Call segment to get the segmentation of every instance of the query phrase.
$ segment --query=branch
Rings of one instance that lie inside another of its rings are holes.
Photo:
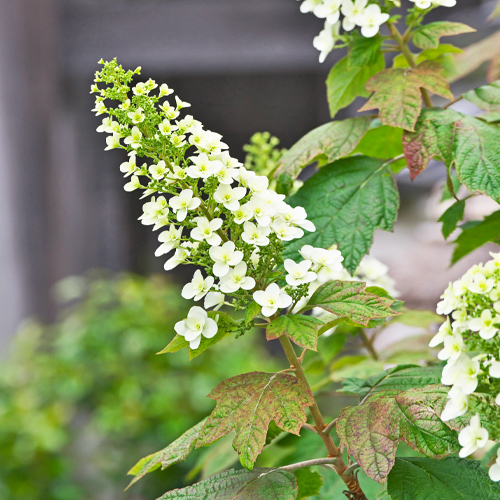
[[[293,471],[302,468],[311,466],[322,465],[331,465],[336,463],[338,459],[337,457],[333,457],[329,458],[323,458],[313,459],[281,467],[279,467],[280,470]],[[345,470],[349,470],[351,467],[350,468]]]
[[[307,423],[304,423],[302,426],[302,428],[304,428],[313,432],[317,434],[319,434],[319,433],[315,426],[311,425]]]
[[[334,419],[333,421],[328,424],[322,432],[324,434],[330,434],[332,430],[336,425],[338,419]]]

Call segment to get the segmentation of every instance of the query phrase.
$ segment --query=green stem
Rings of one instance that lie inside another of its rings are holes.
[[[375,350],[372,342],[367,335],[364,329],[360,329],[360,335],[364,345],[371,355],[375,361],[378,361],[379,359],[378,353]]]
[[[409,65],[413,68],[417,66],[416,62],[413,55],[409,49],[407,44],[396,27],[393,23],[387,23],[388,26],[393,38],[398,45],[400,50],[405,57]],[[433,106],[430,96],[426,89],[421,88],[422,97],[426,106],[427,107],[432,108]]]
[[[336,459],[332,465],[337,473],[342,479],[350,491],[358,495],[359,500],[367,500],[356,478],[353,473],[344,475],[347,467],[342,458],[340,449],[335,444],[330,434],[325,431],[328,427],[325,422],[317,404],[315,400],[310,409],[318,434],[324,442],[330,457]],[[284,351],[291,366],[296,369],[295,375],[310,391],[311,389],[300,362],[288,337],[282,335],[279,339]]]

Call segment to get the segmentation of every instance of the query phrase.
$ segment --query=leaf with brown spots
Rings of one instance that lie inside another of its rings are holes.
[[[413,131],[422,107],[421,93],[420,89],[424,88],[448,99],[453,99],[448,83],[442,75],[443,68],[440,64],[430,61],[425,61],[414,68],[393,68],[382,71],[371,78],[367,83],[366,89],[375,92],[370,99],[359,111],[364,111],[379,108],[379,117],[383,124],[408,130]]]
[[[318,328],[324,325],[323,321],[313,316],[298,315],[292,314],[287,314],[279,317],[274,320],[267,326],[266,333],[267,340],[273,340],[285,335],[289,337],[292,341],[301,347],[317,351]]]
[[[387,393],[381,392],[371,397],[360,406],[346,408],[340,413],[336,428],[341,441],[369,477],[381,483],[385,481],[395,462],[396,452],[399,442],[403,441],[413,449],[429,457],[440,458],[459,450],[458,433],[442,422],[438,416],[446,403],[449,388],[437,385],[421,389],[412,389],[390,397],[391,392]]]
[[[443,36],[450,36],[473,32],[477,31],[475,29],[462,23],[452,22],[434,22],[421,26],[414,31],[413,36],[413,42],[418,48],[427,49],[436,48],[439,46],[440,38]]]
[[[273,420],[282,430],[298,435],[302,425],[306,422],[305,407],[313,405],[314,400],[313,395],[307,387],[294,376],[283,373],[276,373],[252,372],[231,378],[223,382],[207,396],[216,401],[217,405],[201,430],[196,446],[198,447],[210,444],[233,431],[237,434],[232,445],[238,452],[241,464],[247,469],[252,470],[254,462],[265,444],[269,423]]]

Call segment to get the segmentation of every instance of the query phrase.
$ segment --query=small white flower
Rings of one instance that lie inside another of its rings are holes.
[[[370,4],[365,8],[363,12],[359,17],[359,22],[361,26],[361,34],[365,37],[370,38],[374,36],[378,33],[380,26],[388,20],[390,16],[386,13],[382,13],[379,4]]]
[[[174,131],[178,129],[178,125],[172,125],[168,119],[164,119],[158,126],[159,131],[162,135],[166,136],[170,134]]]
[[[177,196],[175,196],[170,199],[170,205],[176,213],[177,219],[180,222],[184,221],[187,215],[187,210],[196,210],[200,205],[202,201],[198,198],[193,198],[193,191],[190,189],[185,189]]]
[[[213,246],[218,246],[221,242],[221,237],[215,232],[220,229],[223,223],[222,219],[216,218],[210,221],[205,217],[198,217],[192,220],[198,225],[191,230],[191,238],[192,238],[198,241],[203,241],[204,239],[208,243]]]
[[[436,309],[437,314],[442,315],[449,315],[456,308],[460,307],[461,303],[460,299],[456,297],[455,293],[454,293],[452,284],[450,282],[449,285],[441,296],[443,300],[438,303]]]
[[[190,254],[188,250],[180,247],[176,249],[174,256],[167,260],[163,268],[167,271],[171,270],[175,268],[179,265],[185,263]]]
[[[143,214],[139,218],[144,225],[154,225],[159,222],[166,221],[168,218],[169,210],[167,201],[164,196],[159,196],[156,200],[154,196],[149,202],[148,202],[143,205]]]
[[[335,279],[341,279],[339,274],[342,273],[343,269],[342,263],[343,259],[341,252],[335,249],[333,250],[328,250],[320,248],[315,248],[310,245],[304,245],[299,252],[303,258],[312,261],[314,265],[312,270],[317,273],[317,279],[322,283]]]
[[[117,133],[119,130],[120,126],[119,122],[113,120],[112,117],[107,117],[103,119],[102,124],[98,127],[97,127],[96,131],[100,133],[104,132],[112,134],[113,133]]]
[[[253,298],[258,304],[262,306],[262,310],[261,312],[264,316],[269,317],[275,314],[278,309],[282,309],[288,307],[292,304],[292,299],[286,292],[282,291],[276,283],[272,283],[265,290],[258,290],[253,293]]]
[[[225,208],[231,211],[237,211],[240,205],[239,201],[246,195],[246,189],[243,187],[237,187],[233,188],[227,184],[220,184],[217,188],[214,194],[214,198],[218,203],[223,204]]]
[[[286,281],[290,286],[296,286],[307,283],[310,283],[315,280],[317,276],[315,272],[309,271],[313,263],[309,260],[304,260],[299,263],[297,263],[291,259],[286,259],[284,262],[284,266],[287,272]]]
[[[99,100],[98,102],[96,99],[95,107],[90,111],[95,112],[96,117],[97,116],[99,116],[107,112],[107,109],[103,101]]]
[[[233,268],[229,270],[228,274],[227,274],[221,278],[220,288],[222,292],[227,293],[233,293],[240,289],[249,290],[253,289],[255,286],[255,281],[253,277],[246,276],[247,270],[247,265],[245,262],[241,262]]]
[[[233,213],[234,219],[233,219],[235,223],[240,224],[241,224],[253,218],[253,214],[246,204],[245,205],[241,205],[237,210],[231,212]]]
[[[205,298],[204,305],[205,309],[209,308],[214,307],[214,310],[217,310],[221,308],[224,304],[225,299],[225,295],[220,292],[212,291],[207,294]]]
[[[154,164],[149,167],[149,171],[154,180],[160,180],[164,178],[165,176],[169,171],[166,165],[165,161],[162,160],[157,163],[159,164]]]
[[[200,344],[202,336],[206,338],[211,338],[215,336],[218,329],[217,324],[213,319],[209,318],[205,310],[198,306],[193,306],[189,312],[187,318],[175,324],[174,328],[177,334],[185,338],[190,344],[190,349],[197,349]]]
[[[182,101],[178,96],[175,96],[176,106],[177,104],[177,110],[180,110],[184,108],[191,107],[191,104],[187,102]]]
[[[469,321],[469,328],[473,331],[479,332],[480,337],[486,340],[492,339],[498,331],[498,327],[494,325],[500,323],[500,316],[493,317],[491,312],[488,308],[482,311],[480,318],[471,318]]]
[[[128,183],[124,185],[124,190],[128,192],[131,192],[137,189],[140,189],[142,186],[139,179],[137,175],[133,175]]]
[[[439,327],[437,334],[433,337],[429,343],[429,347],[435,347],[443,343],[446,338],[450,336],[453,336],[453,332],[451,327],[449,318],[446,318],[445,322]]]
[[[132,121],[135,125],[139,124],[143,122],[145,118],[144,110],[140,107],[136,109],[136,110],[128,112],[127,115]]]
[[[302,229],[293,226],[279,219],[271,223],[271,228],[278,238],[283,241],[291,241],[292,239],[301,238],[304,233]]]
[[[217,178],[220,184],[225,185],[231,185],[236,177],[238,172],[236,168],[231,168],[224,164],[219,160],[212,158],[216,166],[214,168],[214,174]],[[244,189],[243,187],[238,189]]]
[[[263,199],[257,195],[253,195],[250,200],[245,206],[250,210],[260,226],[266,227],[271,224],[271,217],[276,214],[276,210]]]
[[[444,422],[451,420],[463,415],[467,412],[468,408],[468,397],[460,388],[456,387],[450,390],[448,394],[448,401],[442,413],[440,419]]]
[[[162,97],[170,95],[175,91],[171,89],[170,89],[167,84],[163,83],[165,84],[161,84],[159,92],[159,96]]]
[[[121,138],[121,134],[117,133],[113,133],[113,134],[107,137],[106,138],[106,142],[107,146],[105,149],[105,151],[121,147],[120,140]]]
[[[459,453],[460,458],[464,458],[474,453],[477,449],[482,448],[486,445],[489,438],[488,431],[481,426],[480,418],[478,413],[471,418],[470,425],[460,431],[458,439],[462,448]]]
[[[224,277],[229,271],[229,266],[235,266],[241,262],[243,257],[243,252],[236,250],[234,242],[229,241],[220,246],[212,246],[209,251],[209,255],[214,262],[213,271],[216,277]]]
[[[169,229],[160,233],[157,239],[162,243],[155,252],[155,256],[159,257],[169,252],[180,244],[183,228],[181,227],[177,228],[172,224]]]
[[[331,24],[336,23],[339,19],[340,12],[340,8],[342,4],[342,0],[323,0],[321,4],[315,6],[313,12],[316,17],[325,19]]]
[[[183,298],[188,299],[193,299],[196,301],[200,300],[209,292],[212,287],[214,283],[214,279],[211,275],[204,279],[199,269],[194,274],[192,281],[186,284],[183,288],[181,294]]]
[[[280,210],[280,217],[286,222],[292,225],[300,227],[310,232],[316,231],[316,227],[314,225],[311,221],[307,220],[307,213],[303,207],[297,207],[293,208],[288,205],[283,209],[285,210]]]
[[[170,141],[174,147],[179,148],[185,145],[186,144],[185,137],[184,135],[180,134],[175,134],[175,133],[170,136]]]
[[[132,90],[135,96],[136,95],[147,95],[149,92],[147,87],[145,83],[143,82],[139,82]]]
[[[431,6],[432,2],[431,0],[409,0],[413,2],[414,2],[417,7],[421,9],[427,9]]]
[[[468,285],[468,290],[473,293],[482,294],[489,293],[492,289],[495,283],[493,279],[488,279],[481,273],[476,273],[471,280]]]
[[[124,177],[127,177],[133,174],[138,168],[136,162],[136,156],[134,151],[132,155],[131,153],[129,161],[123,162],[120,166],[120,170],[124,175]]]
[[[470,358],[463,353],[456,361],[451,363],[449,362],[443,369],[441,381],[445,385],[451,385],[459,387],[465,394],[472,394],[477,387],[478,383],[477,377],[478,377],[480,370],[480,365],[478,361]]]
[[[328,55],[333,49],[337,40],[339,39],[340,22],[337,21],[333,24],[327,21],[326,20],[324,27],[320,32],[313,40],[313,47],[320,51],[319,62],[323,63]]]
[[[206,179],[214,174],[215,170],[221,166],[220,162],[210,160],[206,153],[201,153],[197,156],[190,157],[190,160],[194,163],[186,169],[187,174],[192,178],[196,179],[199,178]]]
[[[243,229],[244,227],[244,231],[241,236],[241,237],[246,243],[258,246],[268,246],[269,242],[268,236],[270,232],[270,228],[257,226],[251,222],[244,222]]]
[[[489,367],[489,375],[494,378],[500,378],[500,361],[496,360],[494,361],[493,361]]]
[[[441,360],[449,360],[453,361],[457,360],[460,356],[464,347],[464,343],[462,335],[458,334],[454,334],[453,336],[447,336],[444,340],[444,346],[442,350],[438,354],[438,358]]]
[[[300,11],[303,13],[313,12],[315,8],[316,7],[321,4],[323,0],[304,0],[300,6]]]
[[[496,482],[500,481],[500,449],[498,449],[497,454],[496,462],[490,467],[489,472],[489,476],[492,481]]]
[[[142,134],[137,126],[134,126],[131,131],[131,135],[127,137],[124,139],[124,143],[131,146],[132,148],[137,149],[139,148],[141,144]]]

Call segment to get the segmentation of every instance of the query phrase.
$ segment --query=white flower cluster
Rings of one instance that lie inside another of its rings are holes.
[[[355,28],[359,26],[362,36],[369,38],[374,36],[378,33],[380,26],[386,22],[389,18],[389,14],[382,12],[380,6],[376,3],[372,3],[368,4],[368,0],[303,0],[300,9],[302,13],[307,13],[311,12],[317,17],[325,20],[324,29],[314,38],[313,43],[314,47],[320,51],[319,61],[323,62],[334,47],[337,41],[343,40],[339,34],[340,26],[347,32],[351,31]],[[341,12],[344,17],[341,23],[340,18]]]
[[[450,316],[441,326],[429,345],[433,347],[443,345],[438,355],[439,359],[447,361],[442,374],[442,384],[452,386],[448,396],[449,400],[441,417],[445,422],[465,414],[469,407],[469,395],[476,391],[479,384],[488,386],[496,399],[496,405],[500,404],[500,253],[491,253],[492,259],[485,264],[475,265],[458,280],[449,284],[437,306],[437,313]],[[462,449],[459,456],[466,457],[485,445],[488,440],[488,431],[481,427],[479,414],[471,419],[470,425],[460,432],[459,439]],[[467,353],[476,353],[472,357]]]
[[[346,41],[346,37],[340,35],[340,26],[344,31],[349,32],[358,27],[362,36],[368,38],[374,37],[379,31],[381,26],[390,19],[389,13],[383,11],[378,3],[369,3],[369,0],[301,0],[300,11],[304,13],[312,13],[317,17],[325,20],[324,28],[313,40],[314,47],[320,51],[319,62],[323,63],[338,41]],[[427,9],[434,6],[441,6],[452,7],[456,4],[456,0],[409,0],[421,9]],[[391,1],[399,6],[399,2]],[[344,15],[341,22],[340,14]]]
[[[282,262],[283,242],[302,237],[305,231],[314,232],[315,228],[302,207],[290,207],[283,196],[268,188],[269,179],[245,168],[226,151],[228,147],[220,135],[207,130],[190,115],[180,118],[181,109],[191,106],[174,95],[176,104],[172,106],[166,98],[174,92],[164,84],[160,86],[158,95],[150,95],[158,86],[152,79],[129,89],[122,83],[118,90],[98,89],[97,82],[115,83],[118,70],[115,62],[105,64],[105,70],[99,73],[92,91],[100,94],[94,110],[96,114],[109,113],[97,131],[109,133],[106,149],[119,148],[128,150],[129,159],[119,167],[128,181],[125,185],[125,191],[144,190],[144,196],[152,196],[143,206],[142,223],[159,231],[158,239],[160,244],[155,253],[159,257],[171,253],[164,267],[168,271],[182,264],[193,264],[204,268],[206,277],[197,269],[191,281],[183,287],[182,297],[196,301],[204,300],[204,308],[193,306],[186,319],[175,325],[176,333],[188,341],[192,349],[198,348],[203,337],[210,338],[217,334],[216,314],[207,313],[206,309],[219,308],[224,304],[240,308],[248,306],[253,300],[261,306],[261,316],[271,317],[308,294],[308,288],[331,278],[342,269],[340,252],[304,246],[301,253],[305,260],[298,263],[288,258],[284,263],[285,273],[277,271]],[[114,98],[123,101],[118,107],[107,109],[103,99]],[[152,164],[138,165],[139,156],[152,158]],[[128,99],[130,89],[134,96]]]

